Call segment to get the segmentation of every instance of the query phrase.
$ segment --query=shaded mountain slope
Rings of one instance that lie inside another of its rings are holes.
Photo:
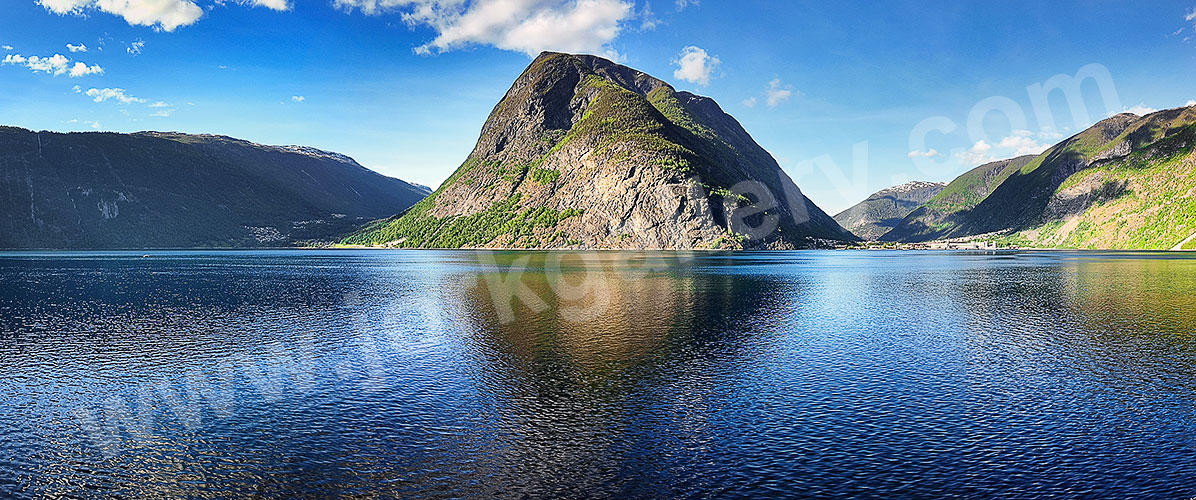
[[[0,127],[0,201],[5,213],[0,219],[0,248],[162,248],[283,246],[309,240],[328,240],[345,234],[367,221],[403,211],[425,196],[426,190],[368,170],[343,155],[298,146],[265,146],[226,137],[149,132],[132,134],[35,132],[13,127]]]
[[[479,247],[504,248],[798,248],[818,245],[819,240],[851,240],[856,239],[805,197],[767,152],[711,99],[677,91],[661,80],[598,57],[543,53],[531,63],[492,111],[471,154],[440,188],[401,217],[381,221],[345,241],[349,244],[436,248]],[[749,216],[751,202],[756,202],[768,212]],[[764,186],[763,193],[742,189],[746,186]]]
[[[914,181],[888,188],[873,194],[861,202],[834,216],[835,220],[843,227],[864,240],[874,241],[888,232],[910,213],[942,191],[947,184],[922,181]]]

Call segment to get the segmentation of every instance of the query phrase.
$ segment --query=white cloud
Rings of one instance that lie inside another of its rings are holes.
[[[995,147],[1000,149],[1009,150],[1013,152],[1012,156],[1020,156],[1028,154],[1040,154],[1049,147],[1039,143],[1030,136],[1034,135],[1028,130],[1014,130],[1011,135],[1002,139]]]
[[[753,96],[746,99],[742,101],[742,104],[747,107],[752,108],[757,104],[757,98]]]
[[[102,74],[104,71],[99,65],[93,65],[89,66],[81,62],[77,62],[69,69],[69,77],[75,78],[93,74]]]
[[[1187,107],[1196,106],[1196,100],[1190,100],[1186,102],[1184,106]]]
[[[1190,12],[1186,14],[1185,19],[1187,21],[1192,21],[1196,20],[1196,8],[1193,8]]]
[[[708,87],[713,73],[721,64],[720,58],[709,55],[704,49],[694,46],[688,46],[682,49],[673,63],[677,68],[673,74],[674,78]]]
[[[297,103],[305,101],[305,97],[300,95],[292,95],[291,98],[292,102],[297,102]]]
[[[938,157],[942,155],[936,149],[929,149],[926,151],[911,151],[908,153],[908,157],[913,158],[923,158]]]
[[[148,105],[150,106],[148,107],[155,108],[165,108],[170,106],[169,104],[162,101],[158,101]]]
[[[169,109],[161,109],[155,112],[150,114],[151,117],[169,117],[174,110],[173,108]]]
[[[142,52],[145,45],[145,42],[140,39],[130,43],[126,48],[126,52],[134,56],[140,55]]]
[[[607,45],[617,37],[624,23],[633,17],[633,4],[626,0],[334,0],[334,5],[347,11],[359,10],[369,16],[395,10],[401,11],[402,19],[410,26],[429,26],[438,33],[434,39],[414,49],[419,54],[441,53],[477,45],[491,45],[500,49],[520,52],[533,56],[544,50],[601,54],[618,59],[620,55]]]
[[[993,160],[991,154],[992,146],[982,139],[973,145],[970,149],[957,153],[956,156],[960,163],[966,166],[973,166],[989,162]]]
[[[87,48],[84,44],[80,43],[79,45],[73,45],[68,43],[66,46],[70,52],[74,53],[81,52],[87,52]]]
[[[82,91],[80,86],[79,85],[75,85],[72,87],[72,91],[75,93],[81,93]]]
[[[100,129],[101,127],[100,123],[97,121],[86,121],[85,123],[89,125],[92,129]]]
[[[146,99],[138,98],[127,95],[124,89],[118,88],[104,88],[102,89],[94,88],[86,90],[85,95],[92,97],[94,102],[102,102],[113,98],[123,104],[140,103],[146,102]]]
[[[259,6],[268,8],[272,10],[281,11],[291,10],[291,6],[287,0],[252,0],[251,5],[257,7]]]
[[[697,0],[675,0],[675,6],[677,11],[679,12],[683,10],[687,7],[692,5],[693,6],[698,6],[700,2]]]
[[[1158,111],[1157,109],[1146,106],[1143,102],[1131,107],[1124,107],[1122,112],[1131,113],[1140,116],[1144,116]]]
[[[655,14],[651,8],[650,3],[646,2],[638,15],[641,20],[640,31],[649,31],[653,30],[662,23],[662,20],[655,16]]]
[[[36,0],[40,5],[51,12],[61,15],[84,15],[88,10],[95,9],[122,17],[130,25],[150,26],[155,29],[169,32],[179,27],[195,23],[203,14],[203,9],[190,0]]]
[[[97,65],[89,65],[77,61],[72,67],[70,59],[60,54],[45,57],[33,56],[26,57],[19,54],[8,54],[0,61],[0,65],[22,65],[36,72],[52,73],[55,77],[66,73],[69,77],[80,77],[93,74],[103,74],[103,69]]]
[[[991,144],[983,140],[976,142],[970,149],[956,153],[955,157],[963,166],[974,166],[994,161],[1001,158],[1008,158],[1026,155],[1037,155],[1049,149],[1050,145],[1041,143],[1034,138],[1035,134],[1028,130],[1014,130],[1010,135],[1001,139],[995,144]],[[912,158],[915,152],[910,152]],[[1037,136],[1042,137],[1042,132]]]
[[[769,84],[766,94],[766,100],[769,107],[775,107],[782,103],[786,102],[795,92],[790,85],[784,85],[779,78],[774,78]],[[799,91],[796,95],[802,95]]]
[[[14,49],[14,47],[9,45],[2,45],[4,46],[0,46],[0,48],[1,48],[6,51],[10,51]]]

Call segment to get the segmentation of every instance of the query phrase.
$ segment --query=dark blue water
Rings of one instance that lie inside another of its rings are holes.
[[[707,254],[278,251],[274,252],[0,253],[0,497],[328,497],[508,497],[826,497],[1196,497],[1196,259],[1178,254],[826,252]]]

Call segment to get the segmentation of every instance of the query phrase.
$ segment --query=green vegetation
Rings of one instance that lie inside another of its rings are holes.
[[[530,178],[534,181],[540,184],[553,184],[560,176],[560,172],[556,170],[536,167],[531,170]]]
[[[532,248],[541,246],[540,235],[546,232],[540,230],[555,228],[562,220],[582,215],[581,210],[571,209],[559,211],[545,207],[519,209],[518,204],[521,196],[517,193],[483,211],[472,215],[438,218],[427,214],[433,203],[432,196],[418,203],[407,213],[398,219],[389,221],[380,227],[372,226],[345,240],[346,245],[367,245],[388,244],[404,248],[454,248],[483,246],[501,237],[508,237],[508,243]],[[554,232],[553,239],[562,238],[564,233]]]

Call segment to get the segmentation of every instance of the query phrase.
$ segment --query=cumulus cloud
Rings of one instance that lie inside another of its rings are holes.
[[[766,93],[766,102],[770,108],[775,107],[787,101],[793,96],[795,92],[790,85],[783,84],[780,78],[774,78],[769,84]],[[802,94],[798,91],[798,95]]]
[[[303,102],[305,101],[305,97],[300,95],[294,95],[292,96],[291,97],[291,101],[294,102],[298,103]]]
[[[10,51],[14,49],[14,47],[9,45],[2,45],[4,46],[0,46],[0,48],[1,48],[6,51]]]
[[[19,54],[8,54],[0,61],[0,65],[17,65],[24,66],[35,72],[44,72],[57,76],[65,74],[71,78],[103,73],[103,69],[97,65],[90,65],[80,62],[75,62],[73,66],[70,59],[60,54],[45,57],[35,56],[26,57]]]
[[[1185,107],[1187,107],[1196,106],[1196,100],[1190,100],[1185,103]]]
[[[1019,156],[1029,154],[1039,154],[1046,150],[1048,146],[1038,143],[1039,142],[1030,136],[1034,135],[1028,130],[1014,130],[1011,135],[1004,138],[996,144],[996,148],[1012,151],[1012,156]]]
[[[674,78],[708,87],[713,73],[721,64],[720,58],[709,55],[704,49],[694,46],[686,46],[672,62],[677,68],[673,74]]]
[[[203,14],[203,9],[190,0],[36,0],[40,5],[50,12],[61,15],[83,15],[90,10],[97,10],[122,17],[130,25],[150,26],[157,30],[170,32],[179,27],[195,23]]]
[[[969,166],[978,165],[992,161],[993,157],[991,156],[992,146],[982,139],[973,145],[970,149],[957,153],[956,157],[961,164]]]
[[[753,96],[746,99],[742,101],[742,104],[747,107],[752,108],[757,104],[757,98]]]
[[[89,66],[81,62],[75,62],[68,72],[69,76],[73,78],[78,77],[95,74],[102,74],[104,71],[99,65],[93,65]]]
[[[100,89],[96,88],[92,88],[87,90],[84,94],[93,98],[93,101],[98,103],[110,100],[115,100],[123,104],[140,103],[146,102],[146,99],[138,98],[127,95],[125,90],[121,88],[106,88]]]
[[[357,10],[369,16],[397,10],[409,26],[428,26],[438,33],[432,40],[413,49],[420,54],[441,53],[478,45],[488,45],[533,56],[544,50],[603,54],[618,59],[618,54],[608,45],[617,37],[626,21],[633,17],[633,4],[625,0],[334,0],[334,5],[346,11]]]
[[[291,10],[291,6],[288,0],[252,0],[249,4],[255,7],[265,7],[272,10],[281,11]]]
[[[1001,158],[1008,158],[1025,155],[1038,155],[1049,149],[1050,145],[1041,143],[1034,138],[1035,134],[1028,130],[1014,130],[1010,135],[1001,139],[994,144],[990,144],[984,140],[980,140],[967,150],[958,152],[955,156],[959,163],[966,166],[973,166],[995,161]],[[914,157],[914,152],[910,152],[911,157]],[[1041,132],[1038,136],[1042,136]]]
[[[74,53],[81,52],[87,52],[87,47],[81,43],[77,45],[73,45],[68,43],[66,46],[70,52]]]
[[[908,153],[908,157],[913,158],[923,158],[938,157],[942,155],[936,149],[929,149],[926,151],[911,151]]]
[[[1146,106],[1143,102],[1136,105],[1131,107],[1123,107],[1122,113],[1123,112],[1131,113],[1140,116],[1144,116],[1158,111],[1157,109]]]
[[[126,52],[134,56],[140,55],[144,48],[145,42],[140,39],[130,43],[126,48]]]

